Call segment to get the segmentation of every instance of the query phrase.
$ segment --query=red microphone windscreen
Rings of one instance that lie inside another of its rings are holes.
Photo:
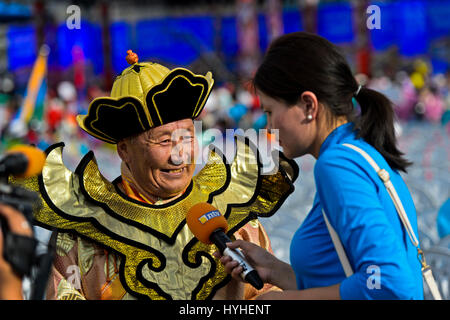
[[[23,178],[28,178],[40,174],[45,163],[46,157],[45,153],[37,148],[32,146],[24,145],[17,145],[7,150],[6,154],[10,154],[19,153],[24,155],[28,160],[28,164],[26,170],[21,174],[16,177]]]
[[[198,203],[192,207],[189,211],[186,216],[186,221],[189,228],[196,238],[203,243],[211,244],[210,237],[213,232],[218,229],[222,229],[225,233],[228,229],[228,224],[225,218],[215,207],[208,203]]]

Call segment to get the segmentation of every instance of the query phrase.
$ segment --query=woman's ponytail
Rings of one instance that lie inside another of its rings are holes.
[[[403,158],[403,153],[397,148],[395,130],[394,126],[395,114],[391,101],[384,95],[374,90],[362,86],[359,91],[355,94],[355,98],[360,106],[361,112],[360,116],[355,120],[355,128],[358,129],[358,137],[362,138],[380,152],[392,168],[406,172],[406,168],[412,163]]]

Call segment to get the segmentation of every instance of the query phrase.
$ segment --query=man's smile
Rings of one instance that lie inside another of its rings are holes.
[[[173,175],[176,174],[181,174],[186,171],[186,166],[183,167],[174,169],[161,169],[162,172]]]

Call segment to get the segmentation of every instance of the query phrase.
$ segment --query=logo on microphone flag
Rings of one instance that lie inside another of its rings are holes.
[[[200,222],[200,223],[204,224],[211,219],[215,217],[217,217],[221,215],[221,214],[218,210],[214,210],[206,213],[198,218],[198,219]]]

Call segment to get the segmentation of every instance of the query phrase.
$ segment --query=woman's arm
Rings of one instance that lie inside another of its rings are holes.
[[[297,290],[295,274],[291,266],[277,258],[263,249],[249,242],[241,240],[237,240],[227,245],[232,249],[241,248],[248,261],[257,271],[263,282],[272,284],[284,290],[282,291],[271,291],[261,295],[256,299],[261,300],[313,300],[317,299],[332,300],[337,300],[341,298],[339,293],[340,283],[329,287],[313,288],[302,290]],[[222,256],[219,260],[224,264],[226,272],[231,274],[233,278],[242,281],[240,275],[242,271],[242,267],[238,265],[238,263],[227,256]],[[217,258],[221,255],[216,254]]]

